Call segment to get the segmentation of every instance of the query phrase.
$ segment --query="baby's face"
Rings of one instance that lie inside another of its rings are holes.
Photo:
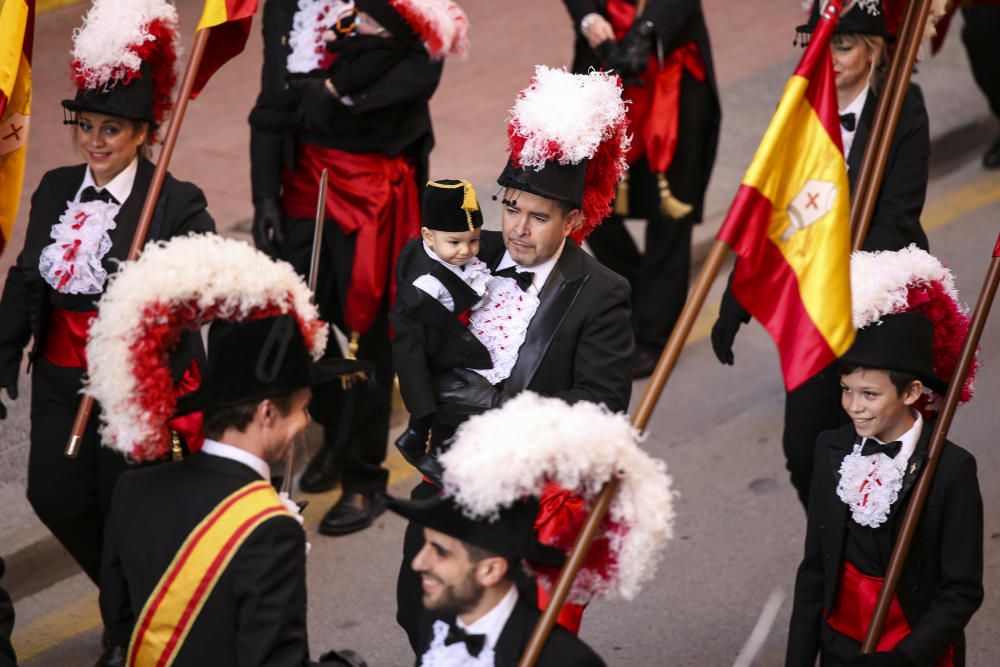
[[[457,232],[432,230],[423,226],[422,231],[423,239],[441,260],[454,266],[463,266],[478,253],[481,229],[475,229],[471,231]]]

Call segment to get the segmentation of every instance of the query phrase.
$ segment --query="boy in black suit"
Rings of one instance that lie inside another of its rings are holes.
[[[404,458],[414,466],[421,467],[435,410],[432,378],[441,371],[453,368],[490,368],[492,364],[488,350],[467,329],[471,312],[481,304],[491,274],[486,264],[477,258],[483,217],[472,184],[459,178],[427,182],[423,198],[421,239],[411,240],[401,253],[397,268],[397,300],[389,314],[394,333],[393,353],[403,399],[411,416],[408,427],[395,443]]]
[[[813,666],[818,652],[824,665],[874,665],[905,667],[920,665],[965,665],[964,628],[983,599],[983,512],[974,456],[954,443],[946,442],[876,653],[860,657],[859,653],[905,512],[907,498],[925,461],[932,427],[917,410],[926,386],[943,396],[948,386],[932,368],[935,329],[930,320],[914,311],[884,315],[880,320],[859,330],[856,341],[840,363],[842,406],[853,423],[821,434],[816,444],[804,556],[798,571],[785,664]]]

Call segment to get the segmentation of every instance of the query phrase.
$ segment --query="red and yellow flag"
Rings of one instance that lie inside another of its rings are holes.
[[[0,254],[4,251],[11,238],[17,213],[23,180],[31,101],[31,57],[33,41],[34,11],[35,0],[0,0]]]
[[[787,389],[791,391],[847,351],[854,338],[851,310],[850,273],[849,187],[841,140],[836,92],[828,42],[841,9],[841,0],[830,0],[799,65],[786,86],[782,99],[739,189],[718,236],[739,254],[731,285],[733,296],[767,329],[777,345]]]
[[[243,51],[251,29],[252,18],[256,11],[258,4],[257,0],[206,0],[203,11],[197,30],[212,28],[204,54],[195,78],[191,99],[198,95],[211,76],[229,60]]]

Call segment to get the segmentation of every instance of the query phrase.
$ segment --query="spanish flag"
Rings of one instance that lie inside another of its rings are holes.
[[[731,284],[732,294],[768,331],[778,347],[786,388],[791,391],[842,355],[853,342],[850,283],[849,187],[841,139],[836,93],[829,46],[830,37],[841,10],[841,0],[830,0],[798,67],[787,84],[782,98],[717,237],[732,247],[739,257]]]
[[[34,0],[0,0],[0,254],[10,241],[17,212],[23,180],[31,100],[31,58],[33,39],[34,13]]]
[[[205,51],[195,78],[191,99],[195,99],[211,76],[229,60],[243,51],[250,32],[252,19],[257,9],[258,0],[206,0],[203,11],[197,30],[212,28]]]

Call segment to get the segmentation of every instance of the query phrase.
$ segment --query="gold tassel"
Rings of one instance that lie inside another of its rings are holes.
[[[659,173],[657,177],[660,201],[660,211],[669,217],[675,219],[680,219],[688,215],[694,209],[691,205],[683,202],[672,195],[665,174]]]
[[[629,210],[629,175],[626,171],[617,185],[613,213],[623,217],[628,216]]]
[[[472,213],[479,210],[479,206],[474,188],[469,181],[461,180],[464,189],[463,200],[461,207],[465,211],[469,232],[475,229],[472,218]]]
[[[180,438],[179,433],[171,431],[171,455],[172,461],[177,462],[183,460],[183,451],[181,447]]]

